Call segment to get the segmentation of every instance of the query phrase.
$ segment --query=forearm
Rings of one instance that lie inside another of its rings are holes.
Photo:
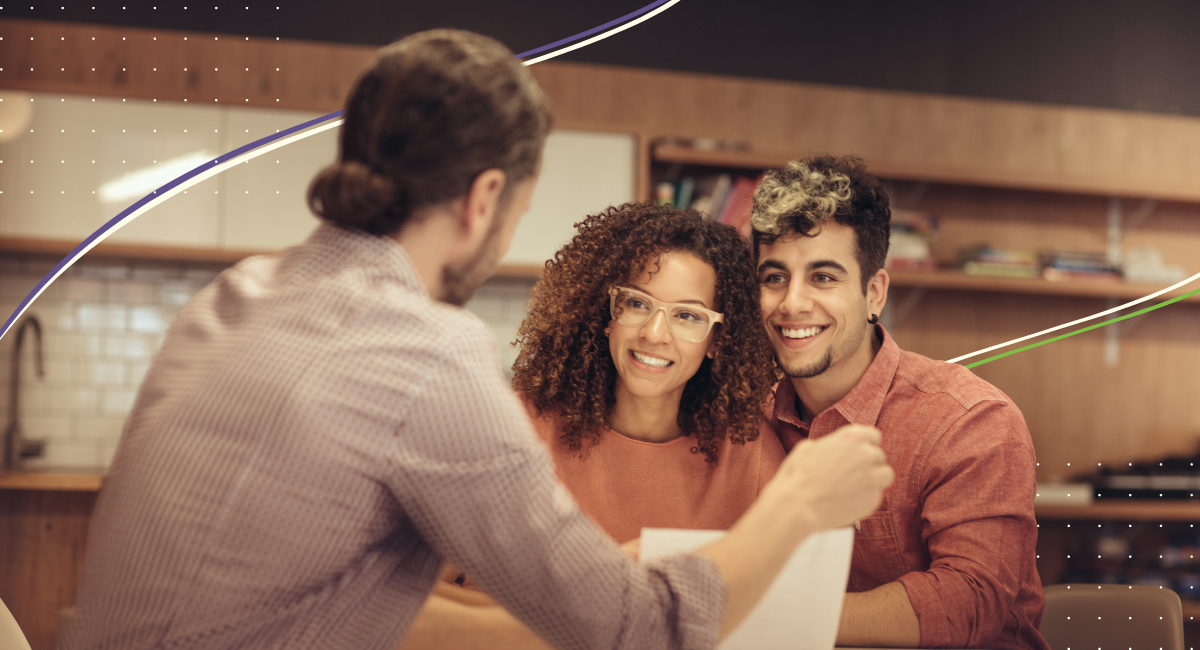
[[[726,609],[720,631],[722,639],[735,629],[758,602],[798,545],[814,532],[847,525],[875,510],[880,501],[882,489],[892,482],[894,475],[878,445],[879,431],[867,427],[847,426],[817,442],[803,442],[794,449],[756,501],[723,539],[699,551],[716,565],[726,583]]]
[[[441,650],[447,648],[458,650],[550,650],[548,646],[530,630],[498,606],[474,606],[433,594],[425,603],[401,645],[399,650]]]
[[[793,508],[789,509],[773,503],[770,495],[764,494],[722,539],[697,551],[713,561],[721,572],[726,584],[726,608],[720,632],[722,640],[739,625],[759,601],[798,545],[814,531],[815,526]]]
[[[903,584],[896,582],[891,582],[869,591],[845,594],[836,644],[842,646],[892,647],[917,648],[921,640],[919,620]]]

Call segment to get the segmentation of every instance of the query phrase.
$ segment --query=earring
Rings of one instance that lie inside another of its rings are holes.
[[[871,314],[871,316],[868,320],[868,323],[874,325],[878,323],[879,319],[878,315],[874,314]]]

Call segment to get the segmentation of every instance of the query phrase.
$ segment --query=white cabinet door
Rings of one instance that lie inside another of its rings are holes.
[[[249,142],[320,116],[312,112],[209,106],[33,92],[33,115],[28,132],[0,145],[0,236],[81,241],[134,202],[180,174],[181,161],[200,163]],[[318,223],[306,205],[306,189],[318,170],[336,159],[339,129],[331,129],[255,158],[198,184],[160,204],[113,234],[109,241],[136,244],[259,250],[277,250],[301,242]],[[632,134],[557,130],[548,137],[539,182],[529,211],[522,219],[504,263],[540,265],[573,236],[575,222],[610,205],[635,199],[636,139]]]
[[[0,234],[5,236],[80,241],[170,177],[156,177],[156,173],[181,157],[199,158],[218,155],[221,135],[218,109],[171,103],[47,93],[32,93],[34,109],[29,127],[14,140],[0,144]],[[220,182],[212,178],[139,217],[114,234],[110,242],[216,247]]]
[[[522,219],[503,263],[540,266],[575,234],[574,225],[588,215],[599,212],[610,205],[625,203],[635,199],[636,151],[636,136],[632,134],[565,130],[555,130],[547,139],[540,176],[530,209]]]
[[[223,174],[227,188],[221,221],[221,242],[226,249],[275,250],[301,243],[319,223],[309,208],[306,199],[308,186],[319,171],[336,160],[341,129],[334,128],[295,142],[236,166]],[[224,145],[226,151],[319,117],[323,113],[261,109],[233,108],[227,111],[228,139]]]

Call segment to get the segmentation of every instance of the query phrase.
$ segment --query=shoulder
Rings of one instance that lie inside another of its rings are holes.
[[[962,413],[968,412],[986,404],[1001,404],[1016,408],[1010,398],[999,389],[976,375],[963,366],[935,360],[913,352],[902,351],[895,376],[895,382],[911,389],[916,398],[938,399]]]
[[[552,411],[539,413],[535,405],[523,394],[517,394],[519,399],[532,425],[534,431],[539,439],[552,448],[558,441],[561,431],[558,414]]]
[[[915,353],[903,352],[888,399],[894,418],[898,417],[906,424],[899,424],[900,429],[919,434],[920,441],[915,450],[918,458],[956,463],[971,458],[1008,457],[1016,453],[1021,459],[1032,458],[1033,448],[1032,439],[1023,415],[1015,403],[1002,391],[962,366],[934,360]]]

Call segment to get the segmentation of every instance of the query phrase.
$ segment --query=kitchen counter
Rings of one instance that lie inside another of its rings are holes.
[[[0,471],[0,490],[57,491],[80,492],[98,492],[102,485],[105,474],[95,470],[90,472],[86,471],[73,472],[61,471],[16,471],[10,472]]]

